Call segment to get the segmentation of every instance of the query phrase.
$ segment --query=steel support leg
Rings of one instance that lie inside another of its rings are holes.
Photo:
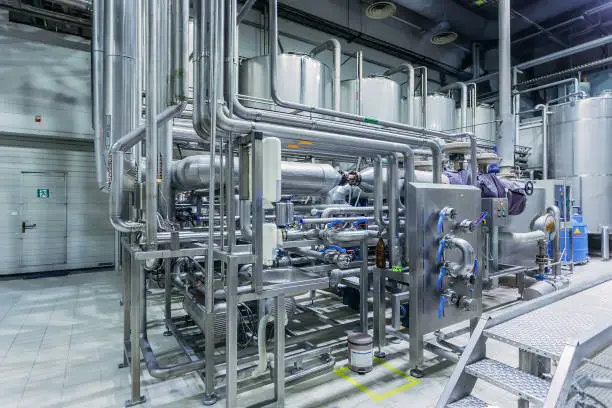
[[[131,347],[131,375],[132,379],[131,390],[131,399],[125,402],[125,406],[128,407],[140,404],[146,401],[145,397],[141,393],[140,343],[141,321],[142,317],[141,300],[142,293],[144,292],[144,278],[145,274],[142,261],[136,261],[133,252],[130,261],[131,267],[131,305],[130,309],[131,325],[130,341]]]
[[[538,376],[538,356],[532,353],[523,350],[519,350],[519,370]],[[528,400],[522,399],[518,399],[518,408],[529,408],[530,405]]]
[[[384,278],[383,277],[384,270],[375,267],[373,274],[374,300],[373,310],[374,326],[374,339],[375,345],[378,349],[375,354],[377,357],[384,358],[384,353],[380,350],[385,344],[386,329],[385,318],[386,307],[385,300]]]
[[[122,261],[121,272],[123,275],[123,321],[124,330],[123,339],[123,362],[119,364],[119,368],[124,368],[129,366],[129,363],[127,353],[124,346],[130,342],[130,321],[131,299],[131,269],[130,254],[128,250],[121,245],[121,251]]]
[[[237,406],[237,364],[238,360],[237,339],[237,330],[226,330],[226,408],[232,408]],[[238,328],[237,304],[238,302],[237,296],[238,276],[237,264],[230,259],[227,269],[227,276],[226,280],[227,288],[227,309],[226,316],[228,328]],[[258,341],[265,341],[265,339],[258,339]]]
[[[286,314],[284,298],[282,294],[275,298],[276,305],[275,326],[275,337],[274,376],[275,380],[274,389],[274,393],[277,407],[284,407],[285,395],[285,320]]]
[[[211,310],[207,310],[207,315],[205,323],[205,360],[207,363],[205,367],[205,395],[203,401],[203,405],[214,405],[217,401],[217,397],[215,393],[215,377],[216,373],[214,361],[215,353],[214,330],[215,332],[214,324],[216,317],[213,307]],[[212,248],[210,248],[206,256],[214,256]],[[231,314],[229,312],[232,308],[228,307],[228,319]],[[236,321],[234,321],[234,325],[229,327],[237,327]],[[229,386],[228,388],[228,404],[229,402]],[[233,330],[227,330],[227,336],[231,331]],[[210,270],[205,273],[212,273]],[[232,405],[226,405],[229,407]]]

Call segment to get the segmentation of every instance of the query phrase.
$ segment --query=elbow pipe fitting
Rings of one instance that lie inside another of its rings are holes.
[[[474,248],[472,246],[469,242],[461,238],[449,236],[447,236],[440,242],[445,242],[445,247],[449,249],[458,249],[462,254],[462,259],[460,264],[455,268],[453,268],[452,274],[456,276],[464,277],[464,278],[472,276],[475,271],[474,269],[477,265]]]

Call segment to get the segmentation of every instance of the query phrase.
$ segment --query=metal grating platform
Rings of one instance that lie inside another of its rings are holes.
[[[485,358],[466,367],[465,372],[488,382],[534,403],[542,405],[548,393],[550,383],[537,377],[514,368],[495,360]]]
[[[577,371],[575,377],[576,380],[584,376],[589,376],[599,378],[612,380],[612,346],[611,345],[592,358],[587,360]],[[612,389],[592,386],[587,386],[584,390],[588,396],[583,399],[579,397],[571,401],[581,401],[585,403],[592,403],[594,402],[589,396],[593,397],[602,404],[607,407],[612,407]]]
[[[481,400],[476,397],[470,395],[450,404],[446,405],[446,408],[488,408],[492,406]]]
[[[612,280],[590,289],[583,291],[537,310],[523,315],[484,331],[485,336],[513,345],[520,348],[558,361],[563,350],[568,340],[577,339],[588,332],[607,327],[612,319],[612,304],[609,300],[609,295],[612,291]]]

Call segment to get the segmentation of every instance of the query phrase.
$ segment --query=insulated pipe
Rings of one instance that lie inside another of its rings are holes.
[[[331,244],[346,245],[346,244],[359,242],[367,238],[378,238],[378,231],[364,230],[336,230],[327,228],[329,229],[319,230],[319,237],[327,242]]]
[[[511,76],[511,37],[510,22],[511,18],[510,5],[510,0],[500,0],[498,4],[499,42],[499,111],[498,116],[501,121],[501,125],[498,143],[498,153],[501,160],[501,166],[502,174],[507,175],[511,174],[514,168],[514,142],[515,136],[513,133],[512,99],[511,92],[512,87]]]
[[[514,243],[520,244],[536,242],[540,240],[546,239],[546,234],[542,231],[532,231],[524,233],[501,232],[499,236],[500,240],[507,241]]]
[[[281,186],[283,194],[292,194],[315,195],[327,193],[342,182],[342,174],[328,164],[322,163],[292,162],[284,161],[281,164]],[[209,187],[210,157],[202,155],[188,157],[172,163],[172,183],[175,188],[187,190]],[[234,179],[237,179],[240,171],[239,160],[235,158],[233,168]],[[215,161],[215,169],[216,177],[219,178],[221,170],[221,160],[217,157]]]
[[[342,60],[341,45],[337,39],[332,38],[312,49],[309,55],[313,57],[328,49],[333,51],[334,76],[333,83],[334,91],[333,110],[338,111],[340,110],[341,89],[340,90],[341,82],[341,70]]]
[[[412,64],[407,63],[403,63],[398,66],[394,68],[388,70],[383,73],[383,75],[388,77],[397,73],[403,72],[407,74],[408,78],[407,92],[408,124],[413,126],[414,122],[413,112],[414,104],[414,98],[415,76],[415,70]],[[423,127],[427,127],[424,121],[423,123]]]

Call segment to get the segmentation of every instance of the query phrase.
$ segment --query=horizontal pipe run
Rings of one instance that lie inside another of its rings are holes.
[[[530,243],[535,242],[546,239],[546,234],[542,231],[533,231],[529,232],[523,233],[518,233],[504,232],[500,233],[500,240],[504,241],[508,241],[514,243]]]

